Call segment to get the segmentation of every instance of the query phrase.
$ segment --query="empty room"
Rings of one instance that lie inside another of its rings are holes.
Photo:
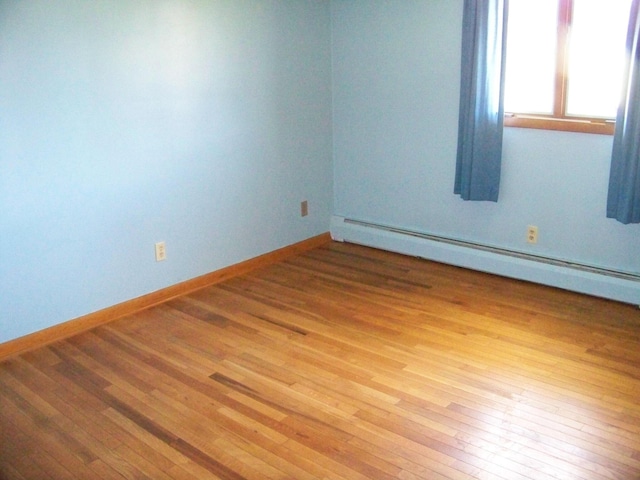
[[[9,0],[0,2],[0,479],[331,479],[640,480],[640,0]]]

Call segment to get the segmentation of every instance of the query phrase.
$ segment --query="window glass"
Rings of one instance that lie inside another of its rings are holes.
[[[626,30],[631,0],[574,0],[572,21],[569,40],[567,104],[566,115],[611,118],[615,117],[620,96],[624,71]]]
[[[557,39],[558,0],[509,0],[509,12],[507,36],[507,59],[505,93],[505,112],[553,114]]]

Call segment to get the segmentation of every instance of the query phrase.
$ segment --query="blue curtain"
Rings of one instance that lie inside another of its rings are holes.
[[[640,223],[640,50],[640,0],[634,0],[632,4],[627,39],[627,47],[628,63],[626,72],[623,97],[617,115],[613,146],[607,206],[607,217],[613,218],[625,224],[634,223]]]
[[[504,68],[505,63],[507,4],[507,0],[464,0],[460,103],[457,158],[454,193],[460,195],[463,200],[479,200],[498,201],[502,152]]]

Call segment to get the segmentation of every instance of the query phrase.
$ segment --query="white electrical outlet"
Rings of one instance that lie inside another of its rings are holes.
[[[536,244],[538,240],[538,227],[536,226],[531,225],[527,226],[527,242],[532,244]]]
[[[166,251],[165,242],[163,241],[155,243],[155,257],[157,262],[166,260]]]

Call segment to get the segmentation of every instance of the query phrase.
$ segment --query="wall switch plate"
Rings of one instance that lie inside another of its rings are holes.
[[[300,207],[300,212],[302,217],[304,217],[308,215],[308,202],[309,201],[305,200],[301,202]]]
[[[157,262],[166,260],[166,251],[165,242],[163,241],[155,243],[155,257]]]
[[[537,226],[529,225],[527,228],[527,242],[532,244],[536,244],[538,240],[538,228]]]

